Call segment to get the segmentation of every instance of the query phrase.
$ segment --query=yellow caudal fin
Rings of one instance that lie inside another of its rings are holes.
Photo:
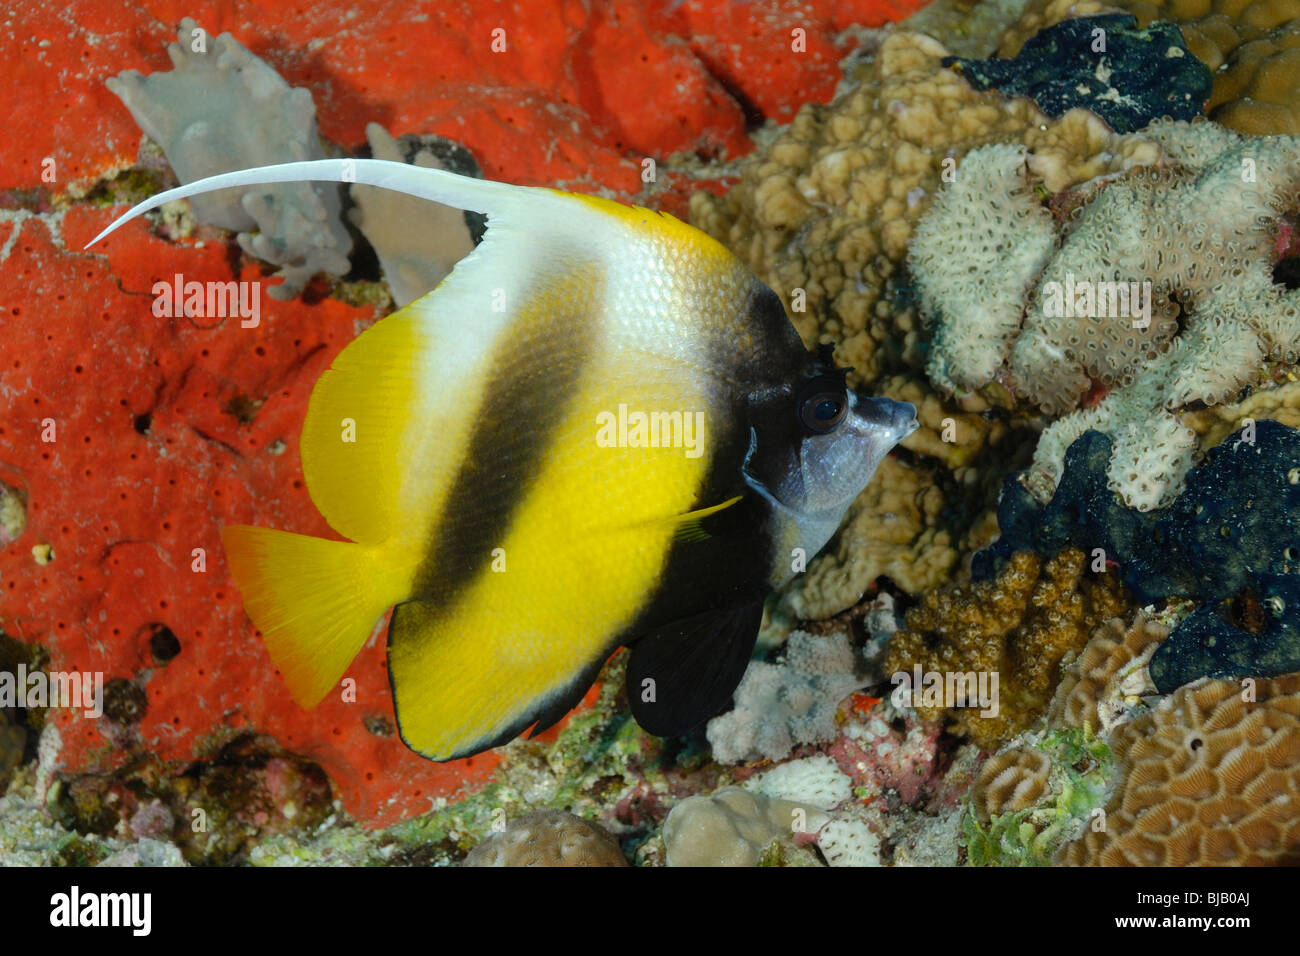
[[[222,537],[230,569],[248,614],[262,634],[270,656],[282,675],[295,701],[304,708],[313,707],[337,684],[387,608],[408,596],[410,577],[393,568],[378,548],[250,526],[223,527]]]

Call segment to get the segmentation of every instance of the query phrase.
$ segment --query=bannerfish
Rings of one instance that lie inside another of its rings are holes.
[[[296,702],[309,709],[334,688],[390,606],[387,655],[396,713],[404,743],[434,761],[468,756],[552,726],[578,702],[618,645],[630,646],[626,695],[637,723],[660,737],[684,733],[726,708],[750,658],[766,597],[827,543],[887,452],[917,427],[912,404],[854,394],[828,352],[805,350],[778,297],[717,241],[669,215],[592,196],[486,181],[394,162],[344,159],[288,163],[209,177],[141,202],[98,236],[163,203],[223,188],[298,181],[360,182],[483,214],[489,226],[481,243],[432,292],[377,322],[342,350],[311,393],[301,439],[302,468],[311,499],[342,541],[244,525],[221,529],[228,562],[243,603]]]

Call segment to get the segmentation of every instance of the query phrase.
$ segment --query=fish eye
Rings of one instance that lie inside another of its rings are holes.
[[[846,392],[841,380],[823,376],[810,382],[803,391],[799,401],[798,412],[801,423],[808,432],[814,434],[825,434],[835,429],[842,420],[848,405]]]

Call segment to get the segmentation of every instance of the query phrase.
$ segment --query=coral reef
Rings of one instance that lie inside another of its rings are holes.
[[[1114,0],[1109,4],[1096,0],[1030,0],[1019,22],[1009,27],[998,47],[1001,56],[1014,56],[1025,43],[1040,30],[1064,19],[1117,10],[1135,15],[1142,28],[1161,20],[1177,25],[1191,53],[1212,70],[1214,87],[1207,104],[1208,116],[1225,126],[1255,135],[1300,135],[1300,63],[1295,52],[1300,42],[1300,3],[1290,0]]]
[[[26,728],[12,724],[4,710],[0,710],[0,796],[4,793],[8,786],[13,772],[22,762],[27,740]]]
[[[818,833],[817,845],[831,867],[857,867],[880,866],[880,839],[864,821],[851,819],[830,820]]]
[[[935,229],[919,231],[910,255],[927,314],[940,325],[932,368],[968,367],[978,371],[955,384],[974,389],[993,380],[982,373],[1007,365],[1001,383],[1055,415],[1073,412],[1050,426],[1040,440],[1027,484],[1044,501],[1059,478],[1065,449],[1085,428],[1103,429],[1116,440],[1108,484],[1132,506],[1147,510],[1168,504],[1179,493],[1196,438],[1173,412],[1192,404],[1223,402],[1256,380],[1265,360],[1294,364],[1300,352],[1300,293],[1273,282],[1278,230],[1300,201],[1300,142],[1284,137],[1250,141],[1209,123],[1158,122],[1142,133],[1160,145],[1166,162],[1084,188],[1064,200],[1071,221],[1058,251],[1042,266],[1036,256],[1013,259],[1018,275],[983,278],[989,263],[976,258],[964,283],[937,276],[952,260],[952,239],[938,239],[934,232],[954,216],[979,213],[995,201],[986,192],[1000,183],[1014,216],[1043,230],[1028,204],[1023,156],[1000,148],[979,151],[974,180],[987,190],[976,196],[960,176],[952,200],[935,205]],[[1003,291],[1007,298],[991,304],[977,296],[984,291]],[[1078,407],[1098,391],[1105,396],[1093,406]],[[1032,289],[1027,298],[1011,298],[1016,288]],[[1218,212],[1208,222],[1202,212],[1210,206]],[[1011,319],[1023,314],[1023,327]]]
[[[1202,453],[1218,445],[1241,428],[1245,419],[1271,419],[1294,429],[1300,429],[1300,382],[1296,373],[1291,372],[1287,374],[1288,381],[1276,387],[1258,389],[1239,402],[1212,406],[1190,412],[1183,416],[1184,421],[1198,436],[1199,449]]]
[[[1047,716],[1049,725],[1089,729],[1094,732],[1108,733],[1146,707],[1141,698],[1156,693],[1147,669],[1152,654],[1170,632],[1170,625],[1140,608],[1128,625],[1120,617],[1106,621],[1095,630],[1078,659],[1068,666],[1049,707]]]
[[[211,759],[175,769],[148,755],[114,774],[77,776],[59,784],[51,798],[51,812],[68,830],[105,837],[163,839],[175,842],[188,862],[226,864],[245,861],[252,847],[268,836],[318,827],[335,812],[330,783],[318,765],[285,752],[268,739],[245,733],[226,744]]]
[[[850,380],[861,388],[916,403],[922,427],[902,444],[919,456],[889,479],[883,474],[863,493],[850,528],[809,568],[800,614],[829,616],[856,602],[878,576],[887,574],[911,594],[923,593],[988,538],[987,516],[996,498],[996,474],[1033,433],[998,414],[984,395],[939,396],[922,378],[927,346],[903,267],[912,231],[962,154],[990,142],[1012,141],[1027,146],[1038,176],[1054,191],[1155,158],[1159,151],[1144,141],[1115,135],[1093,113],[1077,109],[1056,120],[1045,116],[1030,102],[977,91],[941,63],[949,51],[932,37],[899,31],[872,40],[877,47],[850,66],[845,89],[829,107],[810,103],[757,154],[740,163],[740,181],[724,198],[700,192],[692,197],[691,221],[724,242],[785,299],[793,321],[806,343],[834,342],[838,362],[855,368]]]
[[[1242,427],[1236,436],[1211,449],[1202,465],[1190,471],[1183,494],[1169,508],[1143,513],[1124,507],[1108,489],[1103,470],[1112,456],[1109,440],[1098,432],[1087,432],[1072,445],[1066,457],[1065,476],[1050,503],[1041,505],[1009,478],[999,509],[1002,538],[973,562],[972,574],[986,580],[1024,547],[1048,554],[1068,545],[1117,564],[1117,572],[1143,605],[1175,596],[1203,603],[1179,624],[1151,659],[1151,675],[1162,694],[1201,676],[1275,676],[1300,669],[1300,634],[1292,610],[1300,600],[1295,574],[1300,561],[1296,548],[1295,516],[1300,513],[1300,484],[1295,463],[1300,459],[1300,431],[1266,419]]]
[[[791,761],[780,765],[746,781],[745,788],[772,798],[780,799],[803,806],[829,811],[850,798],[852,791],[851,780],[830,756],[820,755]]]
[[[971,793],[972,808],[978,819],[986,823],[994,816],[1028,809],[1035,805],[1047,790],[1049,776],[1052,764],[1050,758],[1042,751],[1030,749],[1007,749],[989,758],[980,769]]]
[[[1067,652],[1081,650],[1098,624],[1120,613],[1126,605],[1123,589],[1114,573],[1095,573],[1085,568],[1085,555],[1076,549],[1066,549],[1048,560],[1028,551],[1015,553],[995,580],[947,586],[931,592],[906,614],[906,627],[892,638],[886,666],[891,673],[911,673],[918,667],[923,673],[997,675],[998,683],[995,713],[985,714],[971,701],[962,709],[925,701],[919,687],[912,691],[921,704],[916,710],[928,720],[943,717],[981,746],[990,748],[1022,731],[1044,711],[1058,683],[1060,665]]]
[[[466,857],[462,865],[474,867],[587,867],[628,866],[615,838],[598,825],[566,812],[548,809],[536,811],[513,821],[502,831],[493,834],[477,846]]]
[[[822,811],[741,788],[727,787],[713,794],[688,797],[673,808],[662,827],[668,866],[757,866],[769,846],[802,826],[802,832],[814,833],[828,821]]]
[[[1104,826],[1089,827],[1080,839],[1063,847],[1058,861],[1075,865],[1186,866],[1283,864],[1300,862],[1300,674],[1255,682],[1202,680],[1181,688],[1148,713],[1119,728],[1110,739],[1119,768],[1119,784],[1105,809]]]
[[[1105,741],[1084,730],[1068,728],[1027,733],[1008,744],[985,763],[971,795],[971,806],[960,823],[967,864],[975,866],[1042,866],[1050,863],[1056,851],[1074,837],[1104,801],[1113,772],[1112,754]]]
[[[457,261],[470,253],[484,234],[485,220],[480,214],[458,210],[432,202],[412,203],[409,197],[387,190],[356,184],[349,188],[355,207],[349,211],[349,220],[359,228],[376,253],[395,305],[401,308],[433,289],[449,273]],[[444,137],[410,135],[394,138],[377,123],[368,124],[366,132],[373,159],[404,162],[427,168],[444,169],[481,179],[481,170],[468,149]]]
[[[971,60],[954,57],[945,59],[945,65],[956,65],[975,89],[997,88],[1006,96],[1028,96],[1046,115],[1058,117],[1076,106],[1092,110],[1118,132],[1133,132],[1162,117],[1189,120],[1200,115],[1211,90],[1210,69],[1190,54],[1177,27],[1161,22],[1140,29],[1133,16],[1107,15],[1066,20],[1045,29],[1028,39],[1012,59]],[[1104,39],[1104,47],[1097,49],[1097,30]]]
[[[870,485],[851,507],[840,532],[787,591],[783,603],[796,618],[822,619],[856,604],[876,578],[885,575],[909,593],[920,593],[940,583],[958,560],[958,550],[966,538],[949,529],[943,492],[929,469],[910,465],[891,457],[882,461]],[[919,407],[921,420],[941,410]]]
[[[796,631],[787,639],[784,662],[774,664],[758,660],[752,661],[734,694],[735,708],[709,721],[706,733],[715,759],[724,764],[764,758],[777,759],[785,758],[796,745],[827,742],[836,736],[835,713],[840,702],[852,691],[863,685],[856,653],[845,635],[820,636]]]
[[[167,52],[175,69],[146,76],[130,69],[107,81],[110,90],[121,99],[146,135],[161,146],[182,184],[227,171],[285,162],[325,158],[310,90],[291,88],[268,64],[253,55],[228,32],[214,38],[209,51],[205,34],[191,18],[185,18]],[[293,299],[318,271],[338,277],[348,272],[351,239],[342,223],[339,186],[327,183],[291,183],[222,191],[190,200],[198,221],[238,232],[239,245],[250,255],[279,266],[283,282],[267,290],[274,299]]]

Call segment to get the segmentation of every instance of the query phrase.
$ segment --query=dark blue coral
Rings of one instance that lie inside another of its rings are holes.
[[[944,66],[956,65],[975,89],[996,88],[1005,95],[1031,97],[1043,112],[1056,118],[1074,107],[1090,108],[1118,132],[1133,132],[1164,116],[1187,121],[1200,115],[1211,91],[1211,71],[1188,51],[1178,27],[1159,21],[1141,29],[1131,15],[1116,14],[1066,20],[1031,36],[1014,59],[971,60],[954,57],[944,58]],[[1099,50],[1097,30],[1104,41],[1104,51]]]
[[[1048,556],[1070,545],[1092,556],[1097,548],[1117,564],[1124,583],[1144,605],[1177,596],[1198,601],[1201,606],[1177,627],[1153,657],[1150,673],[1164,694],[1198,677],[1272,676],[1300,670],[1300,432],[1268,419],[1255,423],[1254,442],[1247,441],[1244,429],[1210,451],[1203,463],[1189,474],[1185,492],[1167,509],[1146,513],[1129,510],[1107,486],[1106,469],[1112,444],[1106,436],[1090,430],[1072,444],[1066,454],[1064,474],[1052,501],[1042,506],[1012,477],[1007,480],[997,511],[1002,538],[975,558],[971,569],[976,580],[992,578],[1012,553],[1028,549]]]

